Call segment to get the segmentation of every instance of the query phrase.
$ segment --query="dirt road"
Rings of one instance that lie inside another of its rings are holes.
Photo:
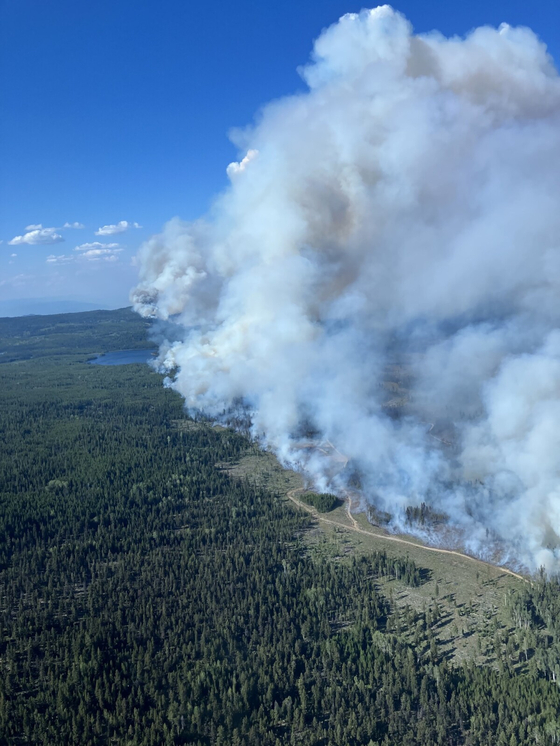
[[[305,491],[302,487],[290,490],[287,494],[287,497],[298,506],[314,516],[319,521],[344,529],[356,532],[377,540],[394,542],[410,546],[415,548],[440,554],[453,555],[474,562],[496,568],[502,572],[528,583],[531,582],[526,578],[505,567],[500,567],[463,553],[458,551],[431,547],[413,542],[397,536],[385,535],[381,536],[360,527],[351,512],[351,502],[348,496],[345,501],[346,505],[346,512],[351,524],[350,526],[328,518],[319,513],[312,507],[304,503],[297,499],[296,495]]]

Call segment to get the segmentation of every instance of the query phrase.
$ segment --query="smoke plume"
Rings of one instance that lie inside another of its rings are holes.
[[[310,64],[300,70],[309,90],[265,106],[255,126],[235,135],[241,161],[227,167],[231,184],[204,219],[188,224],[175,218],[140,248],[140,281],[131,298],[140,314],[167,321],[174,340],[161,344],[159,363],[188,404],[216,418],[240,401],[251,411],[253,431],[286,462],[302,464],[323,489],[358,484],[363,501],[390,515],[392,526],[403,528],[406,508],[424,503],[448,518],[447,526],[472,553],[534,570],[543,564],[551,573],[560,570],[560,177],[560,79],[543,43],[527,28],[478,28],[464,38],[413,34],[407,19],[387,5],[344,16],[316,39]],[[338,475],[330,457],[302,443],[328,439],[350,462]]]

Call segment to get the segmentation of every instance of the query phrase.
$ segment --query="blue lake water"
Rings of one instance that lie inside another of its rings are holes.
[[[154,349],[124,350],[106,353],[89,361],[91,364],[112,366],[136,363],[146,363],[153,358]]]

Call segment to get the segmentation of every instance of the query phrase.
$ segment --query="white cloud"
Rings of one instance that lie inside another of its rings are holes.
[[[35,245],[46,245],[58,243],[65,240],[57,231],[65,229],[81,229],[85,228],[84,224],[77,222],[71,223],[67,222],[61,227],[54,227],[44,228],[41,223],[27,225],[23,235],[16,236],[8,243],[11,245],[20,245],[24,244]]]
[[[14,258],[18,256],[17,255],[16,253],[12,253],[10,256],[12,257],[10,258]]]
[[[33,280],[35,276],[33,275],[27,275],[22,273],[10,278],[0,281],[0,287],[4,286],[21,287],[25,285],[29,280]]]
[[[82,257],[90,261],[95,261],[102,259],[108,261],[117,261],[117,254],[123,250],[120,248],[94,248],[88,250],[81,254],[81,258]]]
[[[131,228],[141,228],[142,226],[135,222],[133,223],[123,220],[116,224],[106,225],[99,228],[94,234],[100,236],[105,236],[112,235],[124,232]]]
[[[64,238],[56,232],[57,228],[43,228],[40,224],[37,226],[27,226],[25,235],[15,236],[12,240],[8,241],[10,245],[21,245],[25,244],[34,245],[46,245],[59,243],[64,241]]]
[[[98,249],[110,249],[112,250],[119,249],[120,245],[117,243],[110,243],[92,242],[84,243],[75,247],[74,251],[86,251]]]
[[[59,264],[64,263],[68,263],[73,261],[74,257],[67,255],[49,255],[46,260],[47,263],[54,263]]]
[[[47,263],[54,264],[64,264],[72,262],[76,260],[81,261],[85,260],[89,262],[94,261],[108,261],[113,262],[118,260],[117,254],[123,251],[117,243],[105,244],[97,242],[91,242],[75,247],[75,251],[81,252],[76,255],[49,255],[46,260]]]

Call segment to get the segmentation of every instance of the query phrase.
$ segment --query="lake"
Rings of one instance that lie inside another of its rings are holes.
[[[91,364],[112,366],[136,363],[146,363],[154,357],[155,349],[136,349],[134,350],[123,350],[106,353],[93,359],[88,361]]]

